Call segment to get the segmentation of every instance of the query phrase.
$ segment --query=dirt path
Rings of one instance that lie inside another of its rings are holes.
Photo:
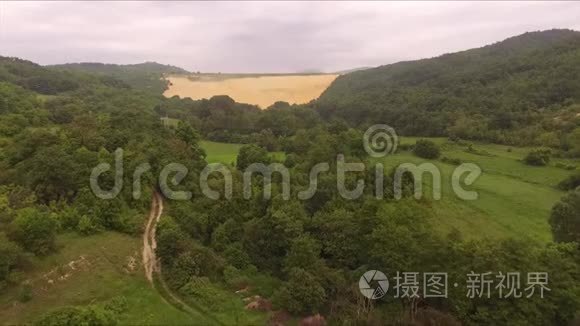
[[[155,271],[159,271],[159,266],[156,255],[155,250],[157,246],[156,239],[156,227],[163,211],[163,202],[160,195],[158,193],[154,193],[151,206],[149,217],[143,237],[143,264],[147,280],[153,284],[153,274]]]
[[[200,318],[206,317],[202,324],[209,325],[224,325],[222,323],[206,311],[200,307],[193,307],[183,301],[168,288],[161,274],[161,266],[156,256],[155,250],[157,246],[156,237],[156,229],[157,225],[163,212],[163,200],[160,194],[156,192],[153,195],[151,207],[149,216],[143,237],[143,264],[146,277],[153,287],[167,303],[187,313],[196,320],[201,322]]]

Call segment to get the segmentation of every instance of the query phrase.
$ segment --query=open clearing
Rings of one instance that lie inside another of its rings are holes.
[[[288,75],[202,75],[188,76],[170,76],[166,78],[170,81],[169,89],[163,94],[167,97],[178,96],[183,98],[188,97],[195,100],[211,97],[217,95],[228,95],[238,102],[259,105],[263,110],[277,101],[283,101],[293,104],[301,104],[306,103],[319,97],[338,75],[332,74]]]
[[[429,138],[440,145],[442,157],[455,158],[467,163],[474,163],[480,166],[483,172],[479,179],[469,188],[479,193],[479,198],[473,201],[459,200],[452,190],[450,178],[456,166],[436,160],[424,160],[405,150],[381,159],[387,168],[397,166],[402,163],[413,163],[418,164],[428,161],[433,163],[440,169],[442,178],[442,199],[433,204],[436,216],[433,222],[437,228],[446,233],[454,229],[459,230],[465,238],[489,238],[494,239],[510,237],[523,238],[544,242],[550,242],[552,237],[548,220],[552,206],[566,193],[555,188],[558,183],[574,172],[555,167],[556,161],[578,166],[578,160],[569,160],[555,159],[548,166],[542,167],[529,166],[520,161],[532,148],[512,147],[503,145],[472,143],[477,153],[467,151],[468,146],[449,142],[444,138]],[[413,145],[418,138],[404,137],[400,143]],[[424,181],[431,189],[431,178],[426,175]],[[432,198],[431,192],[426,197]]]
[[[235,165],[235,164],[239,150],[244,144],[238,144],[224,143],[209,141],[201,141],[200,146],[205,150],[207,155],[206,160],[209,163],[217,163],[230,164]],[[272,158],[278,161],[284,161],[285,157],[285,152],[269,152]]]

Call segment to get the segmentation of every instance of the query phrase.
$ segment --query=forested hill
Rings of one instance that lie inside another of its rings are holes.
[[[0,82],[6,82],[18,85],[24,88],[41,94],[52,95],[69,91],[73,91],[79,88],[82,83],[89,83],[92,79],[94,82],[97,78],[78,73],[54,71],[27,60],[17,58],[0,56]]]
[[[166,65],[155,62],[146,62],[138,64],[130,64],[126,65],[110,64],[87,62],[82,63],[72,63],[49,66],[55,68],[77,70],[98,73],[110,74],[131,72],[152,73],[165,73],[170,74],[174,73],[177,74],[181,73],[186,74],[190,72],[182,68],[170,65]]]
[[[387,122],[404,134],[425,135],[456,135],[463,138],[478,138],[492,141],[510,143],[539,132],[532,129],[546,121],[553,121],[557,116],[547,116],[557,111],[562,112],[580,99],[580,32],[569,30],[551,30],[527,33],[484,47],[427,59],[392,64],[355,72],[338,77],[321,96],[317,104],[319,112],[325,117],[338,117],[357,125]]]
[[[72,71],[92,73],[115,78],[124,82],[133,88],[140,89],[161,94],[167,88],[167,82],[161,78],[166,74],[185,74],[190,73],[186,70],[175,66],[161,64],[156,62],[147,62],[138,64],[120,65],[114,64],[92,63],[86,62],[84,63],[73,63],[49,66],[49,68],[65,71]]]

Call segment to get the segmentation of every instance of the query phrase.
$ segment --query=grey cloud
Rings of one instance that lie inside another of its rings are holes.
[[[43,64],[85,61],[133,63],[151,60],[181,66],[189,70],[235,72],[293,72],[313,69],[331,71],[361,66],[371,66],[426,57],[481,46],[528,31],[556,28],[580,29],[580,2],[286,2],[14,2],[0,2],[0,55],[18,56]]]

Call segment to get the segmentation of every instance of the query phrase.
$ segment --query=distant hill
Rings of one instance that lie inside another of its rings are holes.
[[[152,73],[157,74],[186,74],[191,73],[182,68],[170,65],[166,65],[155,62],[147,62],[136,64],[121,65],[115,64],[110,64],[87,62],[81,63],[72,63],[48,66],[60,69],[65,69],[78,70],[96,73],[119,74],[130,72]]]
[[[550,30],[539,32],[530,32],[484,47],[427,59],[397,63],[351,73],[339,76],[321,96],[316,105],[321,115],[327,118],[340,118],[354,125],[361,126],[378,123],[389,123],[401,133],[416,135],[446,135],[457,133],[464,137],[510,143],[527,137],[524,132],[514,132],[529,129],[549,120],[547,115],[580,102],[580,32],[569,30]]]
[[[6,57],[0,56],[0,82],[9,82],[23,87],[41,94],[51,95],[63,92],[75,90],[79,87],[80,78],[79,74],[68,72],[55,71],[37,64],[30,61],[12,57]]]
[[[162,79],[164,75],[171,74],[190,74],[187,70],[174,66],[161,64],[154,62],[148,62],[137,64],[122,65],[84,62],[86,63],[73,63],[49,66],[51,68],[66,71],[78,71],[104,75],[120,80],[130,86],[130,87],[160,94],[167,89],[168,82]]]
[[[339,71],[334,72],[334,74],[337,74],[342,75],[354,72],[364,70],[371,69],[374,67],[355,67],[357,68],[353,68]]]

